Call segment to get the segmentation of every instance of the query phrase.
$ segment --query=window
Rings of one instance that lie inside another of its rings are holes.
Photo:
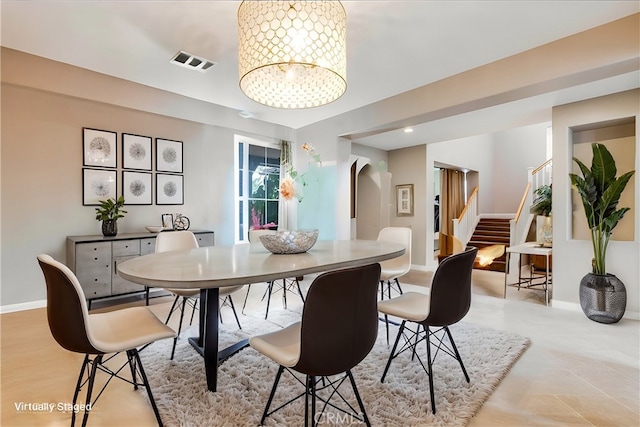
[[[236,184],[235,188],[236,194],[236,242],[247,241],[247,233],[251,229],[277,228],[279,208],[280,160],[280,148],[278,144],[265,142],[236,136]]]

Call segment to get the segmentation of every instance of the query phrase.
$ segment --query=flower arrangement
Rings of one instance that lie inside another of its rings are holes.
[[[280,182],[280,194],[284,200],[290,200],[295,197],[300,203],[303,199],[301,192],[296,190],[295,182],[300,182],[304,188],[307,184],[304,178],[304,174],[299,174],[297,171],[289,161],[288,155],[283,158],[283,166],[287,176]],[[309,156],[312,161],[321,165],[321,158],[315,151],[314,147],[310,144],[304,143],[301,147]]]

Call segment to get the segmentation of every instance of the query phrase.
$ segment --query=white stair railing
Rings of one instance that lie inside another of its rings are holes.
[[[477,196],[478,192],[478,188],[476,187],[470,196],[464,208],[458,218],[452,220],[453,224],[453,236],[461,242],[463,248],[467,245],[479,220]]]

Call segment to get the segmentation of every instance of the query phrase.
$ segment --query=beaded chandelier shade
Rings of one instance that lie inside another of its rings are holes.
[[[332,102],[342,96],[346,89],[346,13],[340,1],[249,1],[241,2],[238,12],[239,64],[240,88],[247,96],[255,101],[268,106],[287,109],[298,109],[316,107]]]

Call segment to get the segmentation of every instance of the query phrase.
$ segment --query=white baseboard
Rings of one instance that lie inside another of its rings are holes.
[[[43,308],[47,306],[47,300],[40,300],[28,302],[9,305],[0,306],[0,314],[22,311],[40,308]],[[163,288],[150,289],[150,295],[157,293],[164,292]],[[111,298],[115,299],[120,298],[117,296]],[[123,295],[122,297],[130,296],[128,295]],[[93,301],[98,301],[97,299]]]
[[[582,309],[579,303],[568,302],[564,301],[558,301],[551,299],[551,305],[553,308],[557,308],[571,311],[582,312]],[[627,310],[623,316],[624,319],[635,320],[640,320],[640,312],[630,311]]]
[[[38,300],[40,301],[35,301],[23,303],[8,305],[0,306],[0,314],[10,313],[13,312],[22,311],[40,308],[46,307],[46,300]]]

